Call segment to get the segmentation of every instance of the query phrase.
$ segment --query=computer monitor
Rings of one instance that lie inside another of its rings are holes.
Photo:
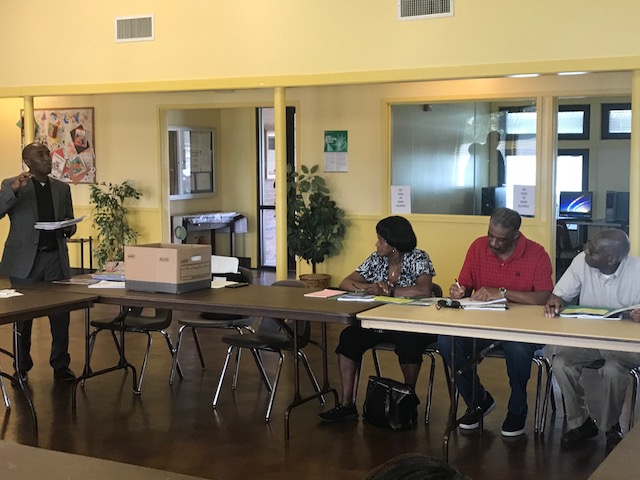
[[[592,209],[593,199],[592,192],[585,191],[579,192],[565,192],[560,192],[559,209],[559,217],[578,218],[591,218],[593,207]]]

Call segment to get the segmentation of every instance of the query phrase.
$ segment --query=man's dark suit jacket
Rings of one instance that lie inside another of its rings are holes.
[[[14,193],[11,184],[15,177],[3,180],[0,190],[0,219],[8,214],[10,218],[10,230],[5,244],[3,256],[0,265],[0,274],[10,277],[21,278],[27,278],[34,263],[37,252],[39,237],[39,231],[34,228],[36,222],[39,221],[37,203],[34,185],[31,181],[25,186]],[[54,209],[55,221],[60,221],[74,217],[70,188],[68,184],[49,177]],[[69,264],[68,251],[63,229],[55,230],[64,278],[69,278],[71,274]],[[75,234],[75,224],[72,230]]]

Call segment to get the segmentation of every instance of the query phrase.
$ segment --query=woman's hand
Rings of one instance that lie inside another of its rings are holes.
[[[365,288],[365,292],[368,294],[379,295],[388,295],[391,291],[391,287],[388,282],[382,281],[378,282],[372,283]]]

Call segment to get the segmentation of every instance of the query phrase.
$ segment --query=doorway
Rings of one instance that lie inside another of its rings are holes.
[[[276,218],[275,207],[276,195],[275,186],[276,172],[275,165],[276,161],[275,140],[274,108],[256,108],[256,118],[258,154],[257,164],[258,170],[257,174],[258,182],[258,245],[258,264],[260,269],[275,269],[276,263]],[[295,167],[296,150],[295,131],[295,107],[286,107],[286,164]],[[288,259],[288,270],[295,268],[295,259],[289,254]]]

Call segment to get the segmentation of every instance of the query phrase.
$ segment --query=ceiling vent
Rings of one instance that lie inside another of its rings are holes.
[[[119,42],[154,41],[154,19],[153,15],[146,15],[144,16],[120,17],[116,17],[115,22],[115,41]]]
[[[398,20],[412,20],[453,16],[453,4],[454,0],[399,0],[397,4],[398,6]]]

